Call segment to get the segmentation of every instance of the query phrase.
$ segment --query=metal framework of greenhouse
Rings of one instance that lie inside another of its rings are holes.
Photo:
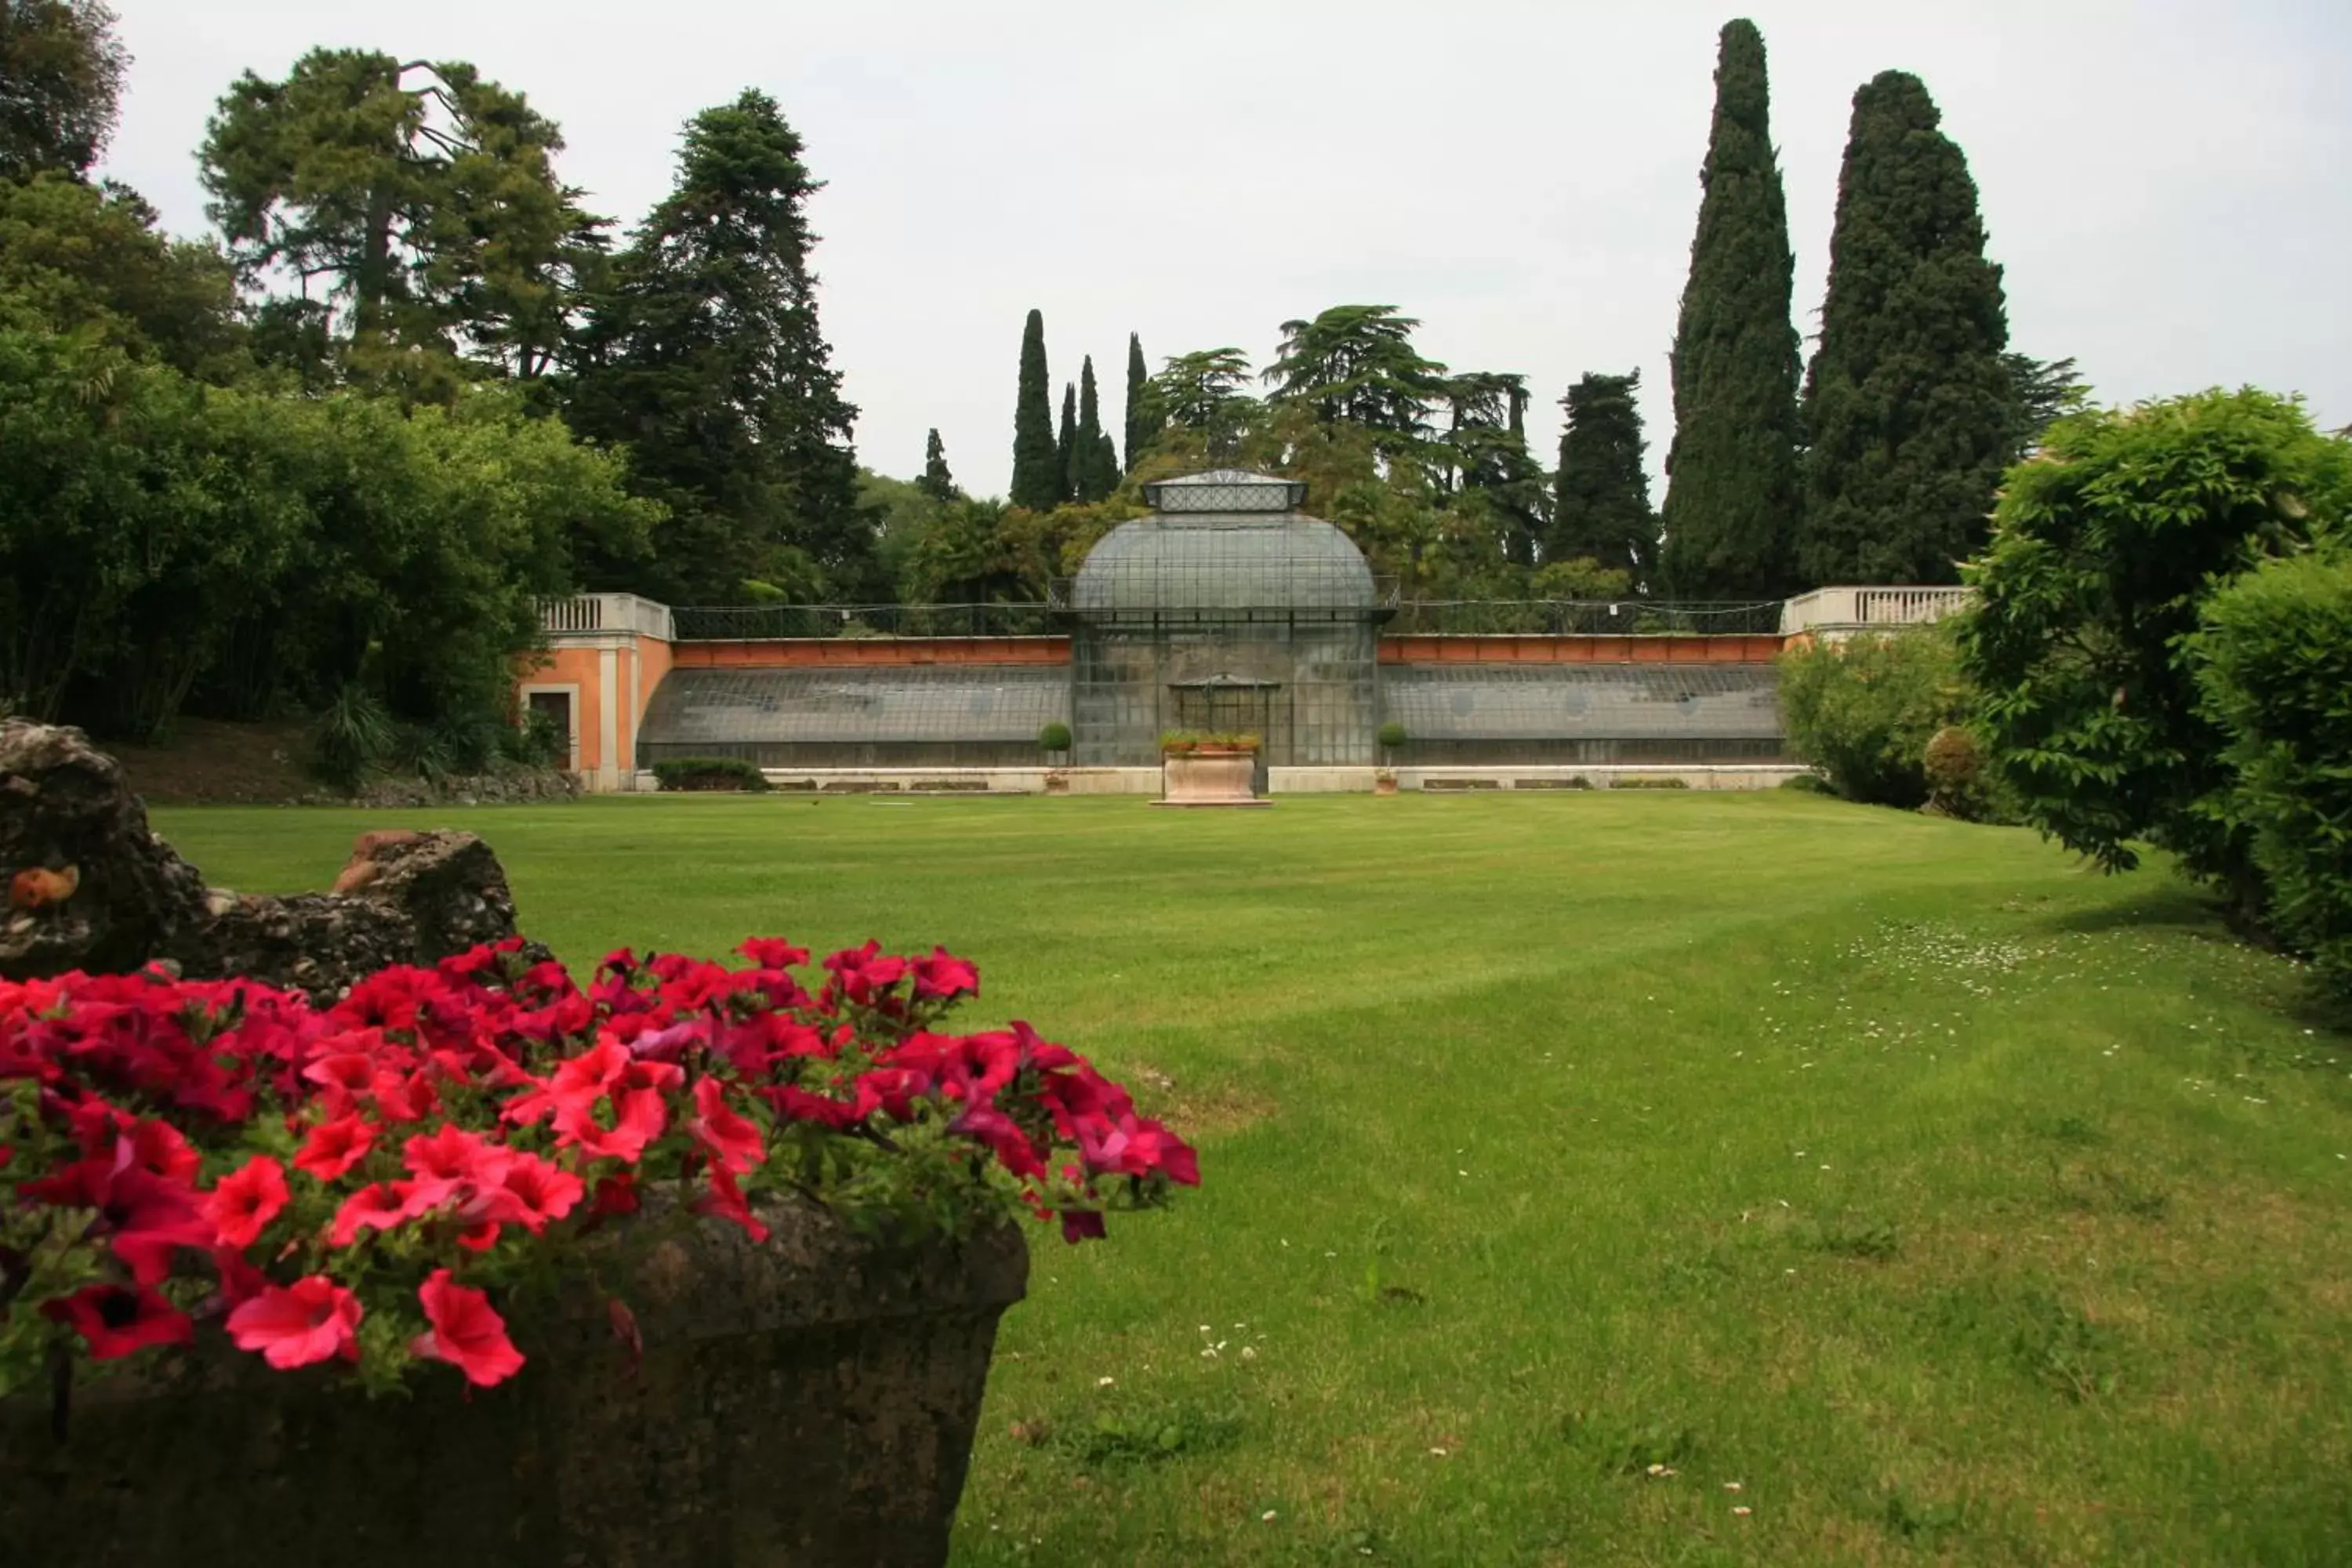
[[[596,752],[599,787],[623,788],[657,761],[687,755],[737,755],[772,771],[947,770],[1040,778],[1051,768],[1104,774],[1157,770],[1160,735],[1171,729],[1246,731],[1262,737],[1261,770],[1369,779],[1373,763],[1423,770],[1717,769],[1765,780],[1785,762],[1773,662],[1784,640],[1936,618],[1961,602],[1962,589],[1832,587],[1786,602],[1735,603],[1651,599],[1501,601],[1412,599],[1378,576],[1342,530],[1303,511],[1303,486],[1259,475],[1219,470],[1145,487],[1150,513],[1118,525],[1040,603],[665,606],[621,594],[551,603],[546,616],[557,668],[524,686],[530,702],[572,714],[575,750]],[[1042,739],[1066,726],[1071,744],[1049,756]]]

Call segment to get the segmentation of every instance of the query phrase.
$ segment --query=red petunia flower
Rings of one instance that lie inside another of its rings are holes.
[[[198,1195],[184,1184],[160,1176],[134,1163],[129,1139],[120,1142],[116,1157],[80,1160],[45,1178],[20,1185],[21,1194],[59,1207],[97,1209],[113,1251],[142,1286],[158,1285],[169,1273],[173,1251],[182,1247],[211,1248],[217,1233],[199,1206]]]
[[[283,1167],[275,1158],[257,1156],[219,1181],[205,1203],[205,1214],[217,1231],[220,1244],[240,1249],[253,1245],[266,1226],[285,1208],[290,1196]]]
[[[388,1228],[404,1222],[411,1215],[404,1198],[390,1184],[378,1182],[356,1191],[341,1205],[329,1230],[329,1246],[341,1248],[353,1245],[362,1230]]]
[[[235,1343],[242,1350],[260,1352],[270,1366],[285,1371],[340,1356],[350,1363],[359,1360],[356,1332],[363,1310],[354,1293],[324,1276],[312,1275],[289,1287],[269,1286],[234,1309],[225,1325]]]
[[[580,1203],[586,1190],[579,1177],[534,1154],[516,1154],[503,1174],[499,1194],[504,1200],[498,1217],[520,1224],[536,1235],[550,1222],[562,1219]]]
[[[664,1092],[683,1081],[683,1070],[671,1064],[634,1059],[624,1044],[608,1034],[588,1051],[562,1062],[552,1076],[543,1097],[560,1143],[581,1148],[590,1158],[614,1158],[633,1163],[667,1124]],[[528,1123],[544,1111],[536,1095],[530,1109],[510,1108],[510,1112]],[[612,1125],[608,1126],[598,1117],[608,1107]]]
[[[735,951],[748,958],[761,970],[776,971],[788,969],[805,963],[810,956],[809,952],[778,938],[751,938],[740,944]]]
[[[951,956],[936,945],[930,957],[915,959],[912,963],[917,997],[927,999],[945,999],[962,994],[978,996],[980,993],[977,967],[966,960]]]
[[[625,1172],[605,1176],[598,1181],[593,1195],[591,1212],[597,1216],[620,1216],[637,1213],[641,1206],[641,1198],[635,1173]]]
[[[1046,1169],[1034,1145],[1009,1115],[992,1108],[975,1105],[962,1111],[950,1125],[949,1131],[973,1138],[988,1147],[998,1161],[1011,1174],[1025,1178],[1043,1175]]]
[[[688,1123],[690,1132],[713,1159],[734,1174],[742,1174],[764,1160],[766,1152],[761,1128],[726,1104],[724,1085],[717,1079],[706,1077],[696,1081],[694,1095],[698,1115]]]
[[[43,1315],[70,1327],[84,1339],[93,1360],[117,1359],[151,1346],[192,1342],[194,1336],[194,1322],[152,1288],[130,1289],[109,1282],[89,1285],[68,1297],[47,1300],[41,1308]]]
[[[447,1268],[435,1270],[419,1289],[418,1296],[431,1328],[413,1341],[409,1349],[415,1357],[444,1360],[458,1367],[471,1384],[479,1386],[494,1385],[519,1371],[525,1360],[508,1338],[505,1324],[482,1290],[457,1284]]]
[[[863,1114],[858,1106],[788,1085],[761,1087],[758,1091],[780,1115],[797,1121],[812,1121],[836,1131],[843,1131],[861,1121]]]
[[[353,1111],[313,1126],[294,1159],[294,1165],[323,1183],[331,1183],[345,1174],[373,1150],[376,1134],[373,1126]]]
[[[362,1048],[324,1054],[303,1068],[301,1078],[320,1087],[330,1106],[338,1109],[373,1090],[377,1065],[372,1053]],[[380,1041],[380,1032],[368,1031]]]
[[[270,1287],[271,1282],[246,1258],[242,1251],[233,1247],[218,1247],[214,1249],[213,1259],[224,1300],[232,1309],[258,1295]]]
[[[692,1204],[694,1212],[730,1219],[742,1227],[754,1242],[765,1242],[771,1235],[770,1229],[753,1215],[733,1174],[722,1163],[709,1166],[710,1191]]]

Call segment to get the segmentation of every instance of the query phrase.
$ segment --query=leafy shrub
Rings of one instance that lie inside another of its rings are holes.
[[[1857,802],[1908,808],[1925,805],[1930,792],[1923,760],[1929,738],[1964,715],[1968,700],[1948,633],[1941,626],[1924,626],[1885,636],[1857,636],[1838,643],[1821,642],[1791,648],[1780,658],[1780,698],[1790,742],[1797,756],[1819,768],[1838,795]]]
[[[1068,725],[1059,721],[1052,721],[1044,726],[1040,732],[1038,743],[1041,749],[1049,752],[1062,752],[1069,750],[1072,743],[1072,734]]]
[[[2229,800],[2236,817],[2252,834],[2252,858],[2269,888],[2269,920],[2281,937],[2311,955],[2322,978],[2339,994],[2352,999],[2352,558],[2307,556],[2268,563],[2220,592],[2208,603],[2194,649],[2205,715],[2230,736],[2225,758],[2237,774]]]
[[[1980,736],[1970,727],[1956,724],[1940,729],[1929,739],[1922,757],[1923,771],[1929,791],[1928,810],[1963,821],[2012,824],[2020,820],[2015,795],[1991,763]]]
[[[1382,747],[1391,751],[1407,743],[1408,734],[1404,726],[1398,721],[1391,721],[1381,724],[1377,733],[1378,743]]]
[[[2028,822],[2111,871],[2133,868],[2139,839],[2178,854],[2189,871],[2228,891],[2241,916],[2258,917],[2264,898],[2249,833],[2235,816],[2228,737],[2201,700],[2189,645],[2202,603],[2219,587],[2273,555],[2291,553],[2343,520],[2352,501],[2352,444],[2320,435],[2295,402],[2249,389],[2074,416],[2051,426],[2038,458],[2011,469],[1995,516],[1990,548],[1966,573],[1980,600],[1959,633],[1964,668],[1982,698],[1982,721],[1992,753]]]
[[[699,757],[675,759],[656,763],[653,770],[659,789],[666,791],[722,791],[765,792],[771,786],[758,765],[745,759],[730,757]]]
[[[1837,793],[1832,784],[1818,773],[1801,773],[1783,780],[1778,787],[1793,792],[1834,796]]]
[[[500,750],[508,762],[521,767],[538,769],[556,768],[569,760],[562,728],[550,714],[535,710],[525,711],[520,722],[501,727]]]
[[[350,683],[341,687],[312,722],[313,770],[328,784],[345,792],[356,791],[368,773],[382,764],[393,750],[396,739],[394,724],[376,697],[364,687]]]

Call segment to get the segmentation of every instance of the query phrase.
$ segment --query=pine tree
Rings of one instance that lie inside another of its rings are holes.
[[[1793,270],[1781,180],[1769,132],[1768,79],[1763,39],[1751,21],[1727,23],[1720,37],[1714,118],[1702,180],[1704,191],[1673,357],[1675,433],[1668,458],[1661,574],[1680,596],[1762,599],[1790,590],[1801,494],[1796,440],[1800,351],[1790,315]]]
[[[1976,188],[1960,149],[1940,132],[1938,111],[1916,77],[1890,70],[1858,89],[1842,174],[1820,343],[1807,374],[1802,425],[1809,442],[1798,564],[1805,579],[1819,584],[1947,584],[1958,580],[1958,563],[1985,542],[1995,489],[2018,426],[2014,378],[2004,356],[2007,331],[2000,268],[1986,259]]]
[[[1561,442],[1550,538],[1545,553],[1548,562],[1589,559],[1639,578],[1643,563],[1654,559],[1658,524],[1648,496],[1642,419],[1635,398],[1640,372],[1621,375],[1586,373],[1561,400],[1568,417]]]
[[[21,179],[46,168],[80,177],[97,162],[117,122],[121,86],[131,60],[116,32],[117,16],[101,0],[0,0],[0,178]]]
[[[1105,499],[1117,486],[1119,475],[1115,450],[1101,427],[1097,385],[1089,356],[1083,361],[1079,394],[1077,430],[1071,458],[1071,497],[1079,502],[1089,503]]]
[[[929,429],[927,437],[925,467],[918,486],[927,494],[941,503],[954,500],[960,494],[945,458],[943,442],[938,428]]]
[[[331,334],[347,372],[452,401],[468,376],[451,361],[453,353],[520,381],[544,376],[572,351],[588,279],[604,270],[604,220],[588,215],[553,171],[562,134],[527,101],[463,61],[408,61],[370,51],[312,49],[278,81],[245,73],[220,100],[198,157],[209,208],[242,275],[279,284],[264,318]],[[811,243],[794,209],[795,236],[782,241],[796,256]]]
[[[1054,427],[1042,312],[1033,309],[1028,314],[1023,340],[1015,416],[1013,460],[1009,499],[1013,505],[1038,511],[1049,510],[1060,501],[1066,468],[1057,461],[1059,454]]]
[[[1061,478],[1059,500],[1066,502],[1075,493],[1075,460],[1077,436],[1076,393],[1076,384],[1066,384],[1056,437],[1056,470]]]
[[[879,591],[873,522],[860,508],[852,434],[856,409],[845,400],[819,326],[803,202],[818,187],[801,161],[803,144],[767,94],[749,89],[731,103],[704,110],[687,124],[676,189],[656,207],[615,263],[612,288],[597,300],[586,343],[590,354],[567,415],[583,434],[630,447],[632,473],[643,490],[668,503],[672,518],[656,536],[656,572],[633,585],[683,604],[740,602],[747,581],[786,582],[848,599]]]

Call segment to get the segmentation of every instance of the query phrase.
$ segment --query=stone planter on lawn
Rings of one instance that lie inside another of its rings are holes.
[[[1272,804],[1254,794],[1256,753],[1250,750],[1202,748],[1187,752],[1168,752],[1163,754],[1163,798],[1152,804],[1177,806],[1264,806]]]
[[[593,1289],[536,1311],[520,1298],[511,1321],[529,1363],[507,1384],[470,1393],[455,1373],[415,1379],[408,1394],[373,1400],[311,1370],[279,1373],[230,1347],[215,1325],[151,1369],[74,1387],[58,1440],[49,1389],[21,1390],[0,1406],[0,1560],[31,1568],[249,1568],[257,1562],[330,1563],[336,1568],[932,1568],[943,1563],[974,1436],[998,1317],[1025,1291],[1026,1241],[1009,1226],[966,1241],[886,1250],[855,1237],[822,1210],[794,1203],[767,1212],[774,1237],[756,1246],[733,1226],[708,1220],[661,1236],[622,1267],[643,1350],[633,1355]]]

